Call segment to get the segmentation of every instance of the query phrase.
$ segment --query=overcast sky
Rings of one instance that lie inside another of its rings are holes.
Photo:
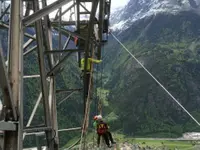
[[[111,0],[111,13],[113,9],[114,10],[117,8],[125,6],[128,2],[130,0]],[[65,4],[63,11],[64,10],[69,7],[72,3],[71,1],[70,4],[69,2],[66,6]],[[48,0],[47,3],[50,4],[56,1],[57,0]],[[50,18],[52,15],[52,17],[56,15],[54,14],[58,11],[54,11],[54,12],[50,14]],[[69,18],[69,14],[67,15],[66,13],[65,18]],[[86,5],[86,7],[91,7],[91,5]],[[62,19],[64,19],[63,17]]]
[[[117,7],[121,7],[127,4],[129,0],[111,0],[111,5],[112,9],[119,8]]]
[[[115,9],[126,5],[127,4],[129,0],[111,0],[111,9]],[[48,2],[52,3],[53,2],[57,0],[48,0]]]

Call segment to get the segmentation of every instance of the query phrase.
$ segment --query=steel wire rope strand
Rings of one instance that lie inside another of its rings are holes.
[[[130,54],[143,69],[152,77],[157,84],[159,84],[160,87],[174,100],[186,113],[190,116],[193,121],[197,123],[198,126],[200,126],[200,124],[192,115],[191,113],[190,115],[190,111],[189,113],[186,108],[170,93],[158,80],[154,77],[138,59],[126,48],[122,42],[120,42],[120,41],[112,32],[111,34],[118,43]]]
[[[79,138],[76,142],[66,149],[69,150],[75,146],[79,143],[81,139]]]

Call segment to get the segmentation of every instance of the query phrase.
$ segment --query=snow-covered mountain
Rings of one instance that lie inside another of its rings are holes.
[[[168,13],[175,14],[182,11],[193,11],[199,14],[200,14],[200,0],[130,0],[127,5],[123,8],[114,12],[113,13],[111,16],[111,29],[116,30],[124,30],[131,26],[133,23],[134,22],[140,19],[161,13]]]

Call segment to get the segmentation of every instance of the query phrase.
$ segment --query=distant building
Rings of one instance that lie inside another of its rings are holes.
[[[184,139],[189,139],[187,140],[191,139],[200,140],[200,132],[187,132],[189,133],[184,133],[183,136]]]

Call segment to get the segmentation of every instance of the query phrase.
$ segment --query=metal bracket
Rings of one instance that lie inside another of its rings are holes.
[[[16,122],[9,122],[1,121],[0,124],[0,130],[7,131],[16,131]]]

